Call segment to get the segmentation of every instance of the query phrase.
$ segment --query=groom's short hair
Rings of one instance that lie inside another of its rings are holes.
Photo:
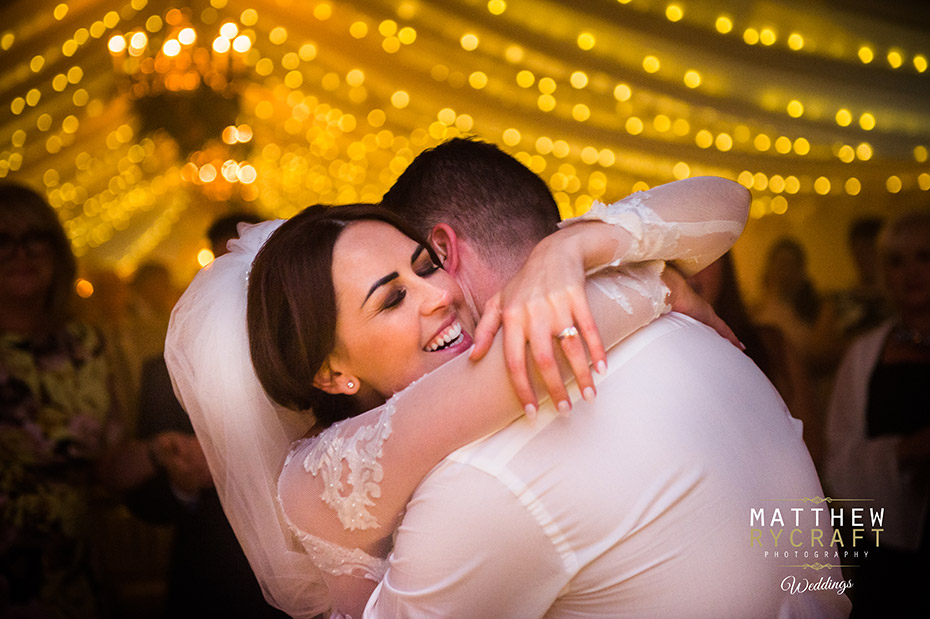
[[[543,180],[516,159],[492,144],[473,138],[454,138],[434,148],[425,150],[417,156],[383,198],[382,205],[399,214],[426,238],[437,223],[447,223],[460,236],[477,248],[490,264],[522,263],[530,249],[540,240],[556,230],[560,217],[558,208],[549,189]]]

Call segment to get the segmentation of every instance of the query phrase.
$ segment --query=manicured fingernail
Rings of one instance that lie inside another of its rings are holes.
[[[526,416],[532,421],[536,419],[537,413],[537,408],[534,404],[530,403],[525,405],[524,410]]]
[[[557,405],[559,412],[563,414],[567,414],[571,409],[571,403],[567,400],[562,400]]]
[[[743,351],[747,350],[745,345],[742,341],[738,341],[740,349]]]
[[[595,368],[596,372],[600,375],[604,375],[607,371],[607,367],[606,362],[602,361],[598,361]]]
[[[595,398],[595,390],[591,387],[586,387],[583,391],[583,399],[588,402],[592,402]]]

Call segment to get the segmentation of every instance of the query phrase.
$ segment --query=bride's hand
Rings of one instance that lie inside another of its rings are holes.
[[[742,350],[746,347],[740,342],[729,326],[717,315],[712,306],[695,291],[680,272],[671,265],[667,265],[662,274],[663,281],[669,289],[670,293],[669,302],[672,310],[689,316],[711,327],[720,335]]]
[[[556,358],[554,342],[558,343],[577,380],[579,389],[587,400],[594,397],[595,389],[588,359],[588,352],[596,368],[606,368],[606,353],[590,310],[585,290],[584,264],[580,248],[572,247],[573,235],[560,234],[561,238],[547,237],[533,251],[523,266],[504,288],[488,301],[474,335],[475,345],[470,358],[478,360],[488,351],[496,331],[503,326],[504,353],[511,380],[517,395],[529,415],[535,414],[538,403],[528,371],[527,349],[544,386],[561,412],[571,409],[570,401]],[[560,333],[573,326],[578,334],[560,337]]]

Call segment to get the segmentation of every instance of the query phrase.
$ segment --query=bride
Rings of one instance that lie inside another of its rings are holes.
[[[311,617],[328,609],[361,616],[367,598],[383,574],[392,538],[410,495],[428,471],[453,450],[502,427],[534,409],[515,395],[499,338],[478,363],[461,354],[471,348],[476,325],[458,284],[442,267],[432,248],[382,207],[353,205],[334,207],[313,206],[286,222],[269,222],[246,228],[231,252],[197,275],[174,311],[165,353],[177,393],[193,421],[229,519],[269,601],[295,617]],[[560,258],[595,228],[601,242],[582,244],[600,257],[585,260],[587,270],[654,259],[688,257],[687,270],[696,271],[726,251],[741,231],[746,216],[745,192],[729,192],[730,200],[707,200],[727,180],[690,178],[687,193],[663,192],[664,186],[607,207],[600,206],[584,219],[609,222],[566,226],[539,250]],[[608,347],[666,311],[667,288],[657,276],[662,267],[652,263],[628,269],[626,280],[612,273],[587,287],[592,313]],[[555,312],[562,321],[550,328],[572,357],[584,349],[566,324],[588,322],[583,310]],[[705,220],[709,203],[715,206],[706,226],[690,224],[698,219],[679,199],[699,195]],[[573,363],[579,386],[574,396],[593,397],[591,377]],[[476,329],[479,334],[493,331],[494,315]],[[603,349],[587,340],[595,361],[603,360]],[[708,228],[727,233],[703,235]]]

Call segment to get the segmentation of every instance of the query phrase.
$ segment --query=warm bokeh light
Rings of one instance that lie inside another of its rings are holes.
[[[851,217],[862,205],[889,210],[929,189],[930,112],[911,83],[927,70],[926,51],[906,28],[868,19],[838,3],[826,16],[776,0],[763,11],[746,10],[732,3],[622,0],[606,3],[597,20],[570,3],[462,2],[463,10],[411,0],[389,0],[376,6],[356,0],[243,4],[217,0],[169,8],[144,0],[103,8],[97,1],[40,3],[34,12],[41,34],[15,12],[0,7],[0,17],[14,17],[0,29],[0,51],[9,56],[0,123],[0,179],[22,179],[43,189],[65,223],[76,252],[128,272],[151,252],[170,253],[188,223],[231,204],[248,203],[267,216],[290,216],[305,204],[378,199],[418,152],[451,137],[473,133],[500,144],[552,184],[560,213],[573,214],[636,189],[705,173],[732,178],[753,189],[753,217],[782,216],[790,229],[841,199]],[[194,118],[170,98],[182,92],[199,97]],[[197,248],[187,247],[178,263],[194,265]],[[161,103],[143,110],[154,94]]]

